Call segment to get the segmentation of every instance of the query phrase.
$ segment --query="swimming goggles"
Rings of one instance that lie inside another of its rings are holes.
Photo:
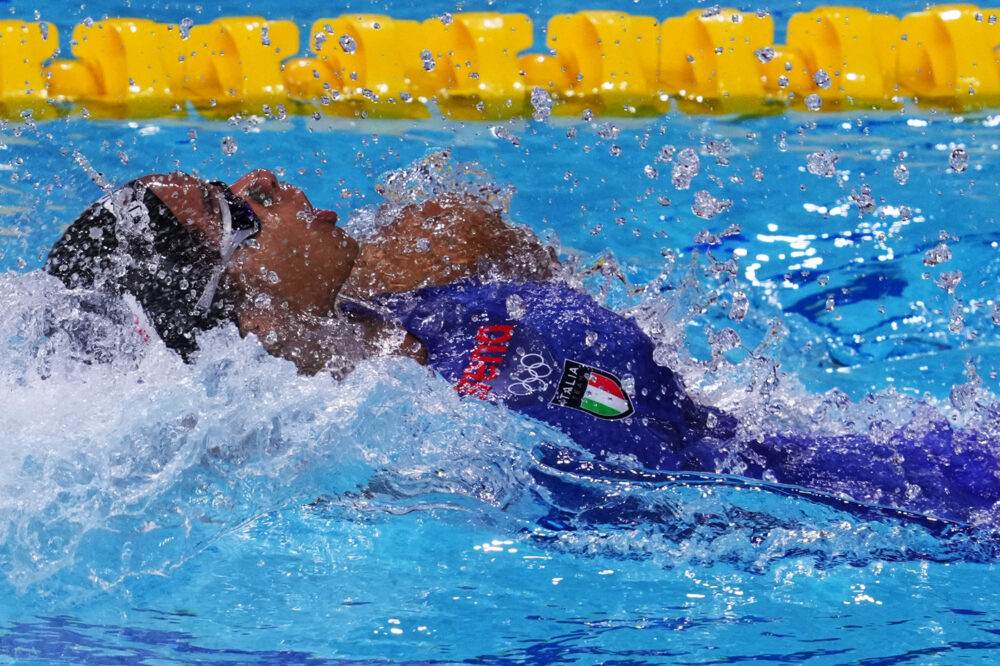
[[[218,187],[219,193],[215,196],[221,212],[222,230],[222,238],[220,244],[221,261],[213,270],[203,292],[196,305],[196,310],[203,312],[207,311],[214,300],[222,275],[235,252],[242,244],[258,235],[261,229],[261,222],[248,202],[234,194],[226,184],[220,181],[210,181],[208,185]]]

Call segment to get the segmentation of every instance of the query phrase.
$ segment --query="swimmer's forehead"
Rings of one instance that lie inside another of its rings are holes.
[[[185,226],[193,227],[210,242],[217,243],[221,240],[221,218],[222,214],[220,200],[223,195],[224,185],[217,182],[210,182],[184,172],[175,172],[167,174],[154,174],[145,176],[139,179],[174,215]]]

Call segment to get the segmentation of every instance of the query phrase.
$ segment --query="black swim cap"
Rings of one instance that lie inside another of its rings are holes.
[[[210,247],[196,237],[143,182],[136,180],[128,183],[95,202],[74,221],[52,248],[44,268],[71,289],[88,289],[120,296],[131,294],[140,305],[164,343],[187,359],[197,348],[196,333],[235,319],[233,299],[221,288],[209,304],[198,304],[210,282],[218,280],[223,257],[219,249]]]

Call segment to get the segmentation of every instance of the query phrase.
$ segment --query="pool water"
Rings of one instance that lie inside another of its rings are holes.
[[[109,182],[178,169],[230,181],[254,167],[274,168],[357,231],[367,227],[382,182],[395,194],[414,164],[432,164],[423,188],[484,187],[509,198],[509,217],[556,245],[591,294],[641,322],[700,399],[766,425],[823,433],[879,433],[901,424],[944,419],[997,440],[1000,238],[994,203],[1000,199],[1000,116],[986,111],[962,115],[910,107],[894,112],[800,113],[752,118],[671,114],[655,118],[560,118],[488,123],[259,117],[212,121],[194,115],[127,122],[83,117],[5,125],[0,135],[0,557],[0,661],[18,663],[673,663],[992,664],[999,643],[996,517],[961,528],[892,516],[875,519],[846,504],[755,483],[567,478],[593,498],[563,530],[544,522],[557,501],[535,479],[537,445],[566,439],[503,408],[460,399],[445,382],[406,360],[368,362],[343,381],[304,377],[227,328],[207,335],[198,361],[188,366],[163,349],[101,366],[81,364],[44,331],[46,308],[73,306],[38,269],[61,229],[102,192],[90,179],[95,171]],[[167,21],[249,13],[310,23],[333,10],[315,5],[135,3],[126,12],[108,2],[40,13],[63,33],[88,16],[132,14]],[[494,9],[487,3],[432,3],[343,7],[419,19],[446,11]],[[681,15],[697,3],[618,3],[600,5],[662,16]],[[688,190],[672,184],[674,166],[694,154],[700,167]],[[504,6],[543,19],[577,5]],[[785,1],[771,6],[779,32],[789,15],[810,7]],[[899,15],[923,7],[898,1],[878,8]],[[951,156],[960,145],[968,154],[967,170],[953,168]],[[36,7],[8,2],[12,15],[30,19]]]

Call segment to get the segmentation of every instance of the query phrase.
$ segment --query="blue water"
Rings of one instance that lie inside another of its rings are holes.
[[[519,144],[496,138],[487,123],[290,118],[209,121],[192,114],[166,120],[114,121],[71,117],[32,125],[10,123],[0,131],[0,528],[0,661],[18,663],[675,663],[992,664],[1000,633],[995,516],[982,516],[976,528],[956,529],[899,519],[865,520],[830,498],[808,498],[758,484],[568,479],[593,493],[594,501],[565,531],[541,526],[554,501],[532,478],[536,445],[560,436],[503,409],[461,400],[444,382],[401,359],[365,364],[345,381],[303,377],[230,329],[213,332],[196,364],[186,365],[164,350],[105,366],[83,366],[43,333],[43,310],[72,305],[37,269],[64,226],[100,193],[80,161],[113,182],[177,168],[228,181],[258,166],[275,169],[358,229],[381,199],[374,184],[441,150],[451,151],[439,184],[470,183],[510,193],[510,218],[535,229],[581,271],[607,259],[583,281],[592,293],[642,321],[700,399],[764,423],[825,432],[873,432],[933,414],[995,434],[1000,332],[993,316],[1000,255],[995,203],[1000,195],[997,116],[905,109],[901,112],[794,114],[764,118],[689,116],[504,123]],[[132,2],[130,13],[169,21],[251,12],[308,24],[329,11],[314,6]],[[39,10],[64,33],[85,17],[124,13],[111,3],[89,3],[83,8]],[[383,6],[352,3],[349,9],[420,18],[457,8],[441,3]],[[688,190],[674,189],[670,172],[685,147],[698,153],[701,169]],[[602,3],[640,13],[677,16],[696,4]],[[710,220],[693,214],[696,191],[733,204]],[[810,153],[836,151],[833,178],[808,172]],[[949,154],[962,143],[970,164],[961,174],[949,166]],[[863,214],[851,196],[869,185],[876,208]],[[543,19],[570,6],[509,6]],[[806,4],[772,3],[777,26]],[[944,242],[952,259],[926,266],[927,253]],[[716,334],[730,327],[742,345],[727,351]],[[729,317],[738,291],[749,301],[746,317]],[[7,3],[14,16],[32,18],[34,5]],[[953,271],[962,271],[952,294],[937,284]],[[883,9],[899,14],[921,8],[913,3],[888,3]],[[236,138],[237,153],[223,154],[224,137]],[[893,173],[901,163],[909,170],[904,184]]]

